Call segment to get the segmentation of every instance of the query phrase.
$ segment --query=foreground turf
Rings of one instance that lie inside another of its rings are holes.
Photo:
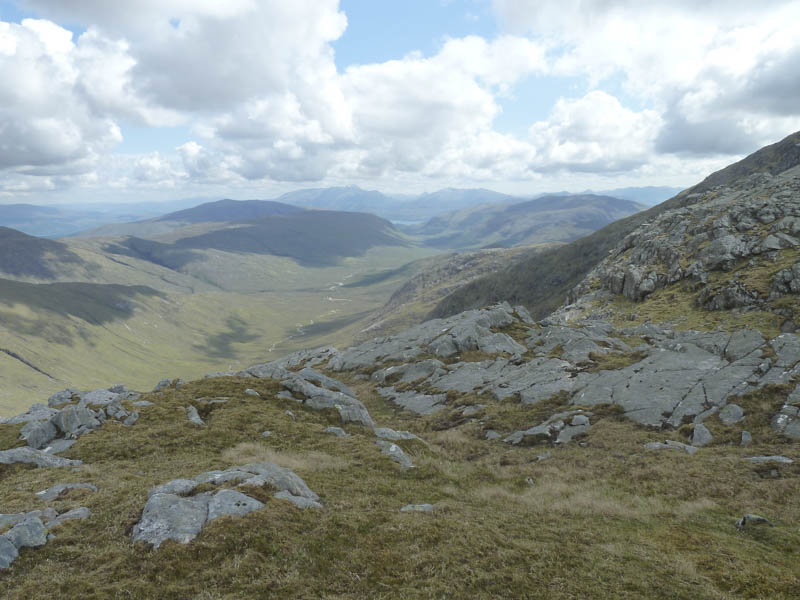
[[[399,442],[418,466],[405,472],[379,452],[371,432],[350,425],[348,439],[322,433],[327,425],[340,425],[336,412],[311,411],[293,401],[277,399],[278,384],[269,380],[223,378],[203,380],[143,397],[156,405],[141,409],[141,420],[131,429],[112,422],[80,439],[65,456],[85,461],[76,471],[4,466],[0,474],[3,513],[44,508],[33,493],[59,482],[92,482],[100,491],[72,491],[50,504],[60,511],[82,505],[93,510],[89,520],[68,522],[53,531],[57,537],[39,549],[25,549],[10,569],[0,572],[0,594],[5,598],[469,598],[792,598],[800,596],[800,580],[796,567],[800,545],[800,468],[796,465],[758,466],[745,460],[746,455],[781,454],[800,461],[797,447],[774,436],[767,421],[784,392],[776,388],[745,399],[754,445],[742,449],[732,433],[692,457],[675,451],[650,452],[642,447],[647,441],[686,440],[683,433],[648,430],[621,419],[616,410],[598,407],[587,437],[566,447],[515,447],[482,439],[490,426],[503,433],[536,424],[557,409],[558,400],[527,408],[515,402],[493,403],[472,420],[448,419],[449,412],[422,419],[394,411],[365,382],[350,381],[379,424],[414,431],[425,441]],[[130,530],[140,517],[149,488],[172,479],[256,461],[269,461],[294,469],[321,498],[325,509],[303,511],[261,489],[247,490],[267,504],[244,518],[218,518],[187,546],[167,541],[158,551],[130,541]],[[733,522],[748,511],[767,516],[776,526],[737,530]],[[200,428],[187,422],[185,406],[195,405],[208,425]],[[403,513],[399,508],[410,503],[435,503],[433,513]],[[1,425],[0,442],[15,445],[18,427]],[[198,398],[229,397],[226,403],[208,405]],[[243,394],[246,387],[258,390],[262,398]],[[467,398],[451,398],[453,405],[466,403]]]

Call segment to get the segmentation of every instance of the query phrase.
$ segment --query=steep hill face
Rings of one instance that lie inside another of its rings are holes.
[[[781,154],[781,147],[772,147],[755,155],[748,163],[734,165],[708,178],[688,195],[683,207],[666,210],[625,237],[570,295],[572,306],[561,311],[560,315],[616,315],[621,308],[629,320],[645,319],[697,326],[699,320],[730,328],[745,321],[766,331],[794,331],[800,321],[800,210],[800,150],[796,144],[783,145],[787,155]]]
[[[582,195],[560,195],[546,196],[525,202],[484,205],[438,216],[419,226],[405,227],[404,231],[410,234],[421,236],[425,244],[432,247],[459,249],[493,247],[508,247],[557,242],[568,242],[597,230],[609,223],[643,210],[644,206],[629,200],[586,194]]]
[[[464,287],[442,301],[430,315],[436,317],[451,315],[464,310],[504,300],[525,305],[535,318],[542,318],[562,305],[570,291],[582,281],[586,275],[632,232],[638,227],[668,211],[688,207],[700,201],[709,190],[724,184],[746,179],[750,176],[759,173],[774,175],[790,169],[800,163],[800,131],[777,143],[761,149],[742,160],[708,177],[704,181],[661,204],[648,210],[617,221],[594,233],[567,245],[525,259],[505,270]]]
[[[19,231],[5,227],[0,227],[0,273],[8,276],[46,280],[56,278],[59,272],[70,271],[84,264],[82,260],[65,245],[61,243],[28,235]]]

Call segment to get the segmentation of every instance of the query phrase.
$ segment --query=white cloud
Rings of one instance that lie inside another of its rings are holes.
[[[593,91],[576,100],[559,99],[547,120],[535,123],[529,131],[534,144],[541,152],[538,162],[542,170],[560,169],[593,172],[617,172],[635,169],[652,159],[655,140],[661,126],[661,117],[654,110],[633,111],[623,107],[618,99],[602,91]]]

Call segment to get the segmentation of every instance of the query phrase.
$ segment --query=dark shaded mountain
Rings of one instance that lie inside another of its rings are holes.
[[[527,306],[535,318],[543,318],[563,303],[569,291],[579,283],[591,269],[607,256],[610,251],[637,227],[668,210],[689,206],[695,202],[701,193],[757,173],[766,172],[773,175],[800,164],[800,131],[777,143],[763,148],[736,163],[710,175],[700,183],[657,206],[615,222],[594,233],[567,245],[530,256],[502,271],[471,283],[441,301],[431,313],[430,317],[445,317],[469,309],[488,305],[497,301],[506,301]]]
[[[16,277],[29,277],[41,279],[52,279],[56,278],[60,269],[67,265],[76,266],[83,264],[83,260],[76,254],[68,249],[64,244],[50,240],[32,236],[8,227],[0,227],[0,272]]]
[[[618,219],[640,211],[646,207],[631,201],[605,196],[583,194],[579,195],[551,195],[513,204],[502,203],[479,206],[435,217],[423,225],[403,227],[404,232],[422,237],[426,245],[437,248],[461,249],[476,248],[508,247],[558,242],[568,242],[594,231]]]
[[[185,223],[192,223],[238,221],[270,216],[277,216],[297,213],[303,209],[295,206],[274,201],[254,200],[237,201],[237,200],[224,199],[214,202],[205,203],[198,206],[167,214],[153,220],[158,221],[179,221]]]
[[[304,266],[327,266],[336,264],[344,257],[360,256],[373,247],[407,245],[390,222],[370,214],[315,210],[299,210],[291,213],[222,224],[219,228],[197,235],[187,236],[170,243],[132,237],[122,242],[106,246],[105,250],[111,253],[135,257],[177,270],[191,262],[206,259],[201,251],[207,250],[268,255],[292,258]]]

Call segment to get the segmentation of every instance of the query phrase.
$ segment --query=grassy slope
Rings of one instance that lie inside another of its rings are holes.
[[[396,268],[431,251],[411,248],[376,248],[359,257],[347,258],[330,268],[303,268],[288,258],[210,253],[205,270],[192,277],[135,258],[106,256],[91,240],[70,241],[70,248],[89,266],[84,282],[45,284],[0,281],[0,348],[9,349],[51,376],[38,373],[25,364],[0,352],[0,415],[7,416],[25,410],[34,397],[43,397],[68,386],[90,389],[118,382],[149,390],[161,377],[196,378],[209,371],[235,369],[272,359],[293,350],[328,342],[347,345],[352,339],[343,328],[354,319],[381,307],[405,278],[401,272],[362,288],[348,288],[346,282]],[[129,287],[107,285],[121,281],[129,282]],[[220,290],[219,285],[230,285],[235,291]],[[141,293],[134,293],[133,286],[141,286]],[[77,288],[84,293],[66,292]]]
[[[513,402],[488,404],[484,425],[473,419],[453,428],[455,412],[418,419],[393,410],[365,384],[350,380],[380,424],[413,430],[427,442],[400,442],[418,466],[404,473],[378,451],[373,437],[358,427],[348,427],[353,437],[342,439],[321,433],[325,426],[339,423],[333,413],[315,412],[276,397],[277,384],[266,380],[226,378],[202,381],[145,397],[155,402],[132,429],[113,423],[83,438],[65,455],[86,461],[77,471],[2,467],[5,513],[44,507],[33,494],[57,482],[93,482],[99,492],[73,491],[52,503],[59,511],[83,505],[94,512],[87,521],[63,524],[45,547],[24,550],[11,569],[0,573],[0,591],[9,600],[38,597],[205,599],[262,598],[664,598],[676,599],[796,598],[800,589],[797,569],[800,475],[797,465],[762,468],[742,460],[752,454],[783,454],[800,460],[796,446],[780,442],[769,431],[768,418],[786,393],[778,390],[742,400],[749,419],[692,458],[676,452],[647,453],[641,445],[665,436],[618,419],[615,412],[598,407],[584,446],[549,448],[553,458],[536,462],[546,447],[515,448],[481,439],[485,427],[507,428],[532,425],[558,408],[556,400],[529,407]],[[130,542],[130,528],[139,519],[149,488],[172,479],[264,459],[292,468],[322,497],[323,511],[301,511],[259,489],[249,490],[268,504],[245,518],[222,518],[210,525],[189,546],[167,542],[157,551]],[[751,510],[769,517],[777,527],[736,531],[733,521]],[[727,443],[743,426],[753,432],[755,444],[747,450]],[[194,402],[208,423],[203,429],[187,423],[183,407]],[[225,395],[233,399],[210,412],[195,398]],[[398,512],[405,503],[436,503],[432,514]],[[0,425],[2,447],[14,445],[19,427]],[[264,400],[243,394],[247,387],[258,389]],[[268,440],[259,435],[265,428],[274,432]]]

